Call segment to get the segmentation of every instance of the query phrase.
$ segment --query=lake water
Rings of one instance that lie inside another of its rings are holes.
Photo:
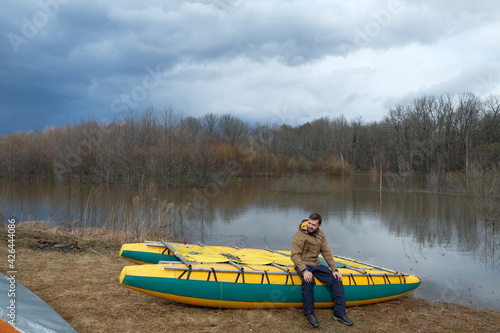
[[[176,222],[167,228],[178,239],[191,243],[277,249],[290,249],[291,239],[300,222],[312,212],[319,212],[323,217],[322,228],[334,253],[419,276],[423,282],[412,295],[434,302],[453,302],[477,308],[484,308],[500,311],[500,226],[476,218],[467,199],[447,194],[438,194],[427,191],[418,181],[401,192],[391,188],[385,180],[380,191],[379,178],[362,175],[323,179],[331,190],[325,194],[284,194],[273,191],[277,178],[242,179],[229,183],[213,181],[212,187],[203,189],[154,189],[154,200],[139,200],[148,190],[126,187],[2,182],[0,192],[1,208],[5,222],[10,216],[21,220],[51,220],[56,224],[68,226],[83,221],[88,226],[120,227],[120,219],[110,222],[109,213],[116,215],[118,210],[127,210],[122,214],[136,219],[138,223],[159,213],[152,207],[163,202],[173,203],[173,207],[189,207],[162,217]],[[129,203],[121,207],[117,202]]]

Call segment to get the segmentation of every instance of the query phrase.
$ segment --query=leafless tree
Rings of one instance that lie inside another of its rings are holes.
[[[233,146],[237,144],[243,143],[243,139],[248,132],[248,126],[241,120],[230,114],[225,114],[220,117],[219,123],[220,129],[220,133],[223,141]]]
[[[457,115],[457,132],[464,149],[464,155],[465,173],[468,174],[469,168],[469,159],[472,141],[479,132],[478,121],[478,116],[480,115],[482,106],[478,97],[470,93],[462,93],[459,97],[456,113]]]
[[[211,141],[217,138],[217,128],[219,121],[219,117],[216,115],[212,113],[208,113],[201,118],[201,124],[204,131],[209,141]]]

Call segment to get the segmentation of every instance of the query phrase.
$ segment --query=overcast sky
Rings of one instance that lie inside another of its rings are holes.
[[[149,106],[160,109],[170,106],[181,115],[198,117],[208,113],[222,114],[229,113],[252,124],[260,123],[297,125],[326,116],[332,119],[343,115],[349,120],[360,117],[366,122],[382,120],[393,105],[410,103],[415,97],[471,92],[481,97],[500,93],[500,7],[495,0],[448,1],[440,0],[400,1],[359,0],[353,1],[299,0],[194,0],[188,1],[84,0],[3,0],[0,16],[1,39],[0,56],[0,101],[1,115],[0,134],[17,131],[40,130],[49,125],[60,127],[90,119],[105,122],[121,119],[127,109],[140,111]]]

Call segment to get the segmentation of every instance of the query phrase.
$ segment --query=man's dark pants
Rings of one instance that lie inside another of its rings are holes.
[[[346,308],[343,283],[334,277],[330,269],[323,265],[316,266],[312,265],[306,265],[308,271],[312,273],[314,277],[325,284],[331,292],[332,298],[335,303],[334,306],[334,316],[342,316],[346,315]],[[314,314],[314,306],[315,302],[313,289],[314,290],[315,283],[314,279],[310,282],[305,282],[303,278],[302,273],[297,270],[302,278],[302,290],[303,310],[305,315],[310,314]]]

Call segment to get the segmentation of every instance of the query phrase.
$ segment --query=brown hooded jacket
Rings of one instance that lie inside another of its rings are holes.
[[[322,265],[318,257],[321,253],[332,271],[336,271],[337,269],[332,253],[327,243],[324,233],[319,229],[314,233],[310,233],[307,231],[308,221],[307,219],[302,221],[299,227],[299,230],[294,234],[292,242],[291,259],[300,272],[302,272],[306,269],[306,265]]]

